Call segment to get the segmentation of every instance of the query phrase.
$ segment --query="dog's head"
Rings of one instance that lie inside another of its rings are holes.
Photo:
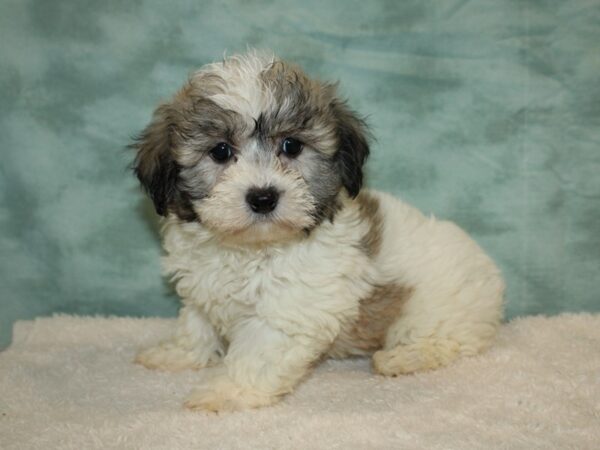
[[[194,74],[172,100],[157,107],[151,122],[132,146],[137,152],[133,170],[153,200],[157,213],[164,216],[173,214],[185,221],[198,221],[223,238],[232,238],[246,242],[264,242],[282,240],[314,228],[325,219],[331,219],[338,207],[340,191],[344,188],[351,197],[357,196],[362,184],[362,166],[369,152],[364,122],[336,97],[335,85],[311,80],[299,68],[268,55],[251,52],[245,55],[229,57],[222,62],[207,65]]]

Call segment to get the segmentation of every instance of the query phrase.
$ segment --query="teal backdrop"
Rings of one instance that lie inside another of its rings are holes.
[[[376,138],[368,166],[369,185],[395,194],[438,217],[452,219],[466,229],[498,261],[508,281],[507,316],[600,310],[600,2],[596,0],[544,1],[506,0],[360,0],[356,1],[298,0],[175,1],[161,0],[0,0],[0,346],[8,345],[13,321],[57,313],[175,316],[178,303],[159,273],[160,248],[155,215],[127,167],[133,157],[124,147],[148,121],[155,104],[173,93],[192,70],[206,63],[249,47],[269,48],[305,67],[315,77],[340,80],[342,93],[367,117]]]

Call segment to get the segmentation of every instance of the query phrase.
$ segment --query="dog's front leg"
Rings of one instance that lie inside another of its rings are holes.
[[[151,369],[174,371],[189,369],[199,369],[217,363],[224,353],[223,346],[212,326],[204,316],[200,309],[193,305],[186,305],[180,310],[176,330],[173,336],[157,345],[146,349],[139,353],[135,359],[136,363]]]
[[[202,409],[216,412],[220,411],[248,409],[270,405],[276,402],[285,394],[290,392],[310,369],[312,363],[316,361],[329,345],[329,340],[314,336],[299,334],[289,335],[269,325],[264,319],[252,318],[240,323],[233,331],[229,348],[223,364],[203,370],[200,374],[201,382],[192,392],[185,404],[189,409]]]

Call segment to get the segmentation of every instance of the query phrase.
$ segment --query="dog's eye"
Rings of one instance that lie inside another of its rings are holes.
[[[214,148],[210,150],[209,154],[216,163],[222,164],[230,160],[233,155],[233,151],[230,145],[226,143],[218,143]]]
[[[296,156],[300,154],[303,149],[304,145],[302,142],[296,139],[288,137],[283,140],[281,146],[281,151],[287,156],[291,158],[295,158]]]

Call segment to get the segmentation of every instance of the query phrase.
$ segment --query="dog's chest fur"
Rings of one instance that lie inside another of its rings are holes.
[[[183,224],[175,220],[168,221],[164,230],[164,244],[167,254],[163,260],[165,271],[172,275],[178,293],[186,304],[192,304],[201,308],[220,336],[226,338],[233,328],[244,319],[257,316],[287,333],[313,333],[332,341],[346,329],[351,329],[358,320],[361,300],[369,298],[375,286],[374,270],[369,258],[364,252],[360,244],[364,231],[351,216],[346,221],[343,214],[334,224],[323,224],[308,237],[284,246],[272,246],[262,249],[250,249],[228,248],[217,242],[198,223]]]

